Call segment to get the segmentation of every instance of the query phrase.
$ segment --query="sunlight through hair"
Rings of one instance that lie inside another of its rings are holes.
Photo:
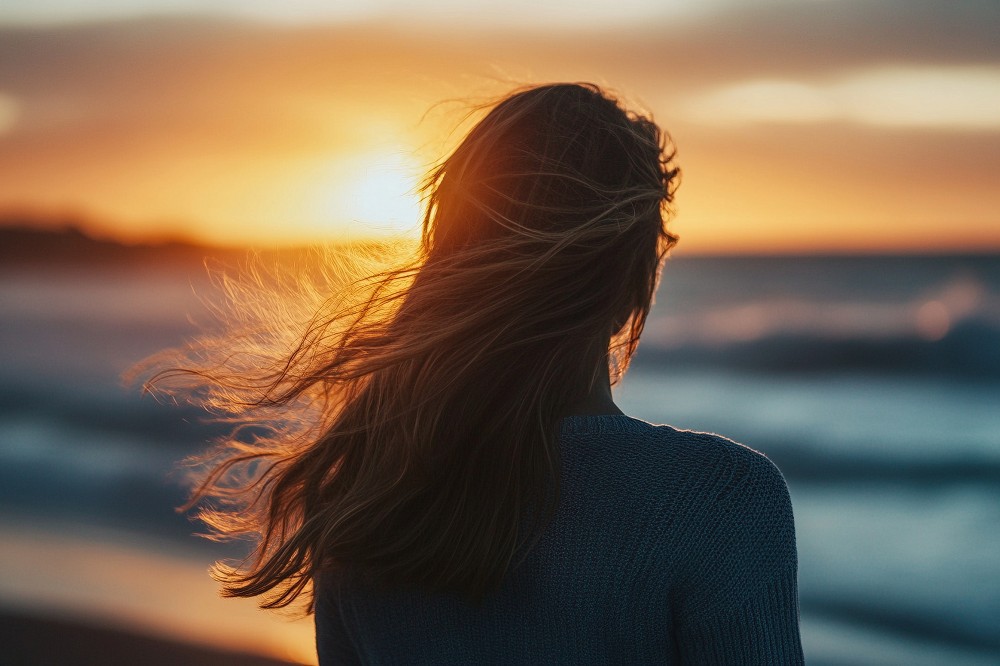
[[[140,366],[148,389],[196,402],[233,425],[232,435],[193,462],[198,481],[189,504],[217,538],[249,538],[256,547],[245,562],[220,564],[215,573],[227,596],[262,597],[264,608],[284,607],[310,589],[315,575],[356,568],[380,583],[454,593],[475,600],[497,587],[507,570],[525,555],[551,518],[558,498],[557,425],[590,390],[606,368],[616,382],[625,372],[647,319],[664,257],[677,239],[665,228],[678,175],[669,141],[651,119],[625,110],[617,100],[591,84],[551,84],[517,90],[490,107],[455,150],[429,173],[423,188],[426,206],[419,250],[381,244],[331,252],[318,262],[263,271],[258,261],[233,278],[220,276],[222,328]]]

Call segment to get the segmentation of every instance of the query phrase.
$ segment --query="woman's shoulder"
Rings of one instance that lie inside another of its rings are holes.
[[[622,415],[591,417],[571,417],[563,421],[562,432],[568,477],[589,487],[613,488],[616,493],[643,498],[648,506],[669,505],[674,510],[707,515],[737,515],[762,504],[785,508],[790,502],[786,483],[780,471],[763,453],[718,434],[688,430],[648,422]]]
[[[703,506],[714,513],[721,511],[741,513],[761,503],[791,508],[787,484],[780,470],[764,453],[716,433],[677,429],[670,426],[654,426],[654,432],[672,447],[671,462],[682,469],[691,481],[689,488],[700,493],[707,501]]]
[[[623,458],[638,459],[644,465],[665,466],[697,476],[701,474],[712,475],[725,472],[735,477],[750,474],[782,477],[775,466],[762,452],[716,433],[680,429],[669,425],[652,423],[624,415],[604,415],[600,416],[573,416],[562,420],[561,435],[572,442],[589,444],[589,448],[603,448]]]
[[[769,479],[784,486],[784,479],[776,466],[764,453],[724,436],[716,433],[677,429],[666,425],[654,426],[657,433],[672,444],[677,451],[676,459],[709,471],[724,471],[729,473],[731,483],[745,475],[753,475],[760,480]]]

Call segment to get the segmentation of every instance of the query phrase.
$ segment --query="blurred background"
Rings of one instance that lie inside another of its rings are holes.
[[[311,623],[259,613],[251,602],[220,600],[206,570],[213,560],[235,551],[190,536],[198,527],[173,511],[185,495],[174,464],[220,433],[198,413],[144,399],[118,375],[142,357],[194,335],[215,289],[204,268],[205,256],[235,265],[251,246],[272,257],[293,257],[302,245],[414,236],[420,209],[414,188],[425,168],[460,137],[468,108],[524,83],[579,79],[606,85],[652,112],[676,140],[683,176],[674,228],[682,239],[667,267],[639,355],[617,396],[624,410],[646,420],[725,434],[769,455],[786,474],[797,518],[804,648],[811,664],[1000,664],[1000,48],[1000,4],[992,0],[656,0],[505,2],[138,0],[6,0],[0,7],[0,592],[0,663],[42,663],[69,649],[80,663],[228,663],[315,662]]]

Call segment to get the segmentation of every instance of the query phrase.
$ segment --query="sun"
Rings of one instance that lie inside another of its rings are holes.
[[[397,146],[333,158],[317,168],[310,189],[310,216],[318,227],[352,238],[402,236],[419,236],[422,206],[417,190],[422,168],[410,152]]]

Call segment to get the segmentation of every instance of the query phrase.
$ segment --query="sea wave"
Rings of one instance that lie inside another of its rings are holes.
[[[985,317],[970,317],[950,325],[940,337],[930,338],[915,329],[876,334],[868,330],[834,332],[777,327],[753,336],[704,336],[688,335],[671,337],[669,331],[659,331],[643,342],[635,362],[646,366],[705,367],[766,373],[842,373],[846,372],[920,374],[969,378],[1000,379],[1000,321]]]
[[[642,362],[781,373],[796,372],[825,373],[851,372],[884,373],[924,373],[970,377],[1000,378],[1000,282],[984,267],[976,273],[956,269],[897,294],[879,281],[878,265],[860,265],[855,272],[823,272],[818,266],[799,266],[796,282],[783,290],[777,284],[763,285],[759,292],[732,279],[727,290],[718,284],[695,303],[676,302],[672,308],[669,289],[663,312],[649,320],[640,351]],[[891,286],[907,274],[898,266],[895,273],[880,274]],[[858,283],[849,289],[837,287],[854,277]],[[753,275],[745,271],[737,276],[750,281]]]

